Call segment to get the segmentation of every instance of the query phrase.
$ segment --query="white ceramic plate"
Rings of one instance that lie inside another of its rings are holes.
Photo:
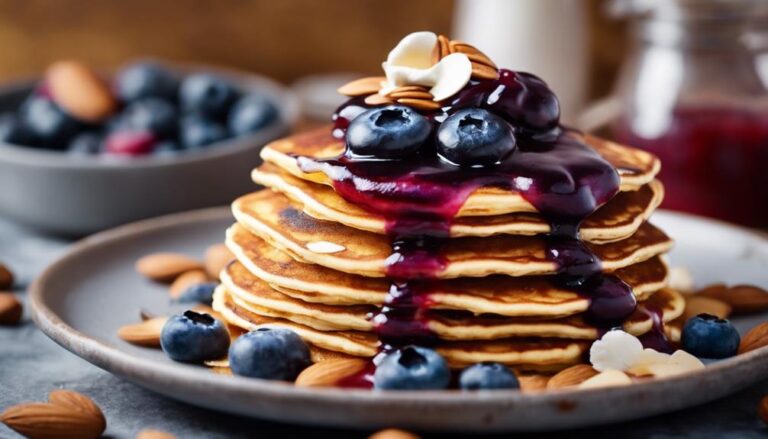
[[[46,334],[67,349],[98,366],[159,393],[195,405],[238,414],[293,423],[369,429],[394,425],[422,430],[489,432],[494,431],[543,431],[621,421],[672,411],[720,398],[768,377],[768,347],[708,366],[700,372],[623,387],[582,391],[576,390],[525,394],[515,391],[464,393],[457,391],[402,392],[374,392],[362,390],[296,388],[289,384],[217,375],[204,368],[171,362],[161,351],[136,347],[117,339],[116,331],[121,325],[137,321],[140,307],[163,313],[169,305],[166,288],[148,282],[134,272],[133,264],[139,256],[158,251],[177,251],[200,257],[207,246],[223,240],[225,229],[232,221],[226,208],[178,214],[133,224],[92,236],[74,246],[69,253],[51,266],[31,287],[31,300],[35,321]],[[717,281],[733,283],[747,282],[768,287],[768,240],[763,236],[725,224],[679,214],[660,212],[652,220],[677,240],[677,245],[671,261],[690,268],[699,284]],[[736,321],[742,331],[761,321],[761,315]]]

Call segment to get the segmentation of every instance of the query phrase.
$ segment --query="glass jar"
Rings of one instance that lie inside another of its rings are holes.
[[[661,178],[666,188],[664,207],[719,218],[752,226],[768,227],[768,102],[766,52],[766,2],[759,0],[646,0],[616,2],[624,11],[643,12],[633,20],[633,48],[621,71],[616,90],[620,111],[613,127],[615,137],[621,142],[646,149],[658,155],[662,161]]]

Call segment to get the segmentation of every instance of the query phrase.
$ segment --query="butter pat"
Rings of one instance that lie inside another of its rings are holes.
[[[590,361],[595,369],[599,371],[614,370],[622,371],[627,370],[636,363],[643,352],[643,347],[639,339],[621,330],[614,330],[606,333],[601,339],[594,342],[590,349]]]

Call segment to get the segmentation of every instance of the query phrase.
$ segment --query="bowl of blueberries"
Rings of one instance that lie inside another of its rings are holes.
[[[42,78],[10,84],[0,88],[0,215],[46,232],[71,236],[80,236],[139,219],[180,211],[227,204],[236,197],[253,189],[249,171],[260,162],[259,151],[263,145],[287,133],[299,116],[295,98],[276,82],[258,75],[211,67],[140,61],[129,64],[110,75],[102,74],[77,61],[60,61],[50,65]]]

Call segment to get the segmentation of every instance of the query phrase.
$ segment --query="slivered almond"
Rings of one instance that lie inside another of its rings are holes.
[[[7,292],[0,292],[0,325],[17,325],[21,320],[23,309],[21,302],[16,297],[13,293]]]
[[[738,352],[740,354],[752,351],[768,345],[768,322],[765,322],[758,325],[747,332],[741,340]]]
[[[684,322],[690,318],[703,313],[710,314],[725,319],[731,314],[731,306],[724,302],[714,298],[697,295],[686,296],[685,310],[682,317]]]
[[[440,54],[438,60],[443,58],[447,56],[451,53],[450,45],[450,41],[447,37],[443,35],[439,35],[438,38],[437,45],[439,53]]]
[[[210,279],[206,271],[202,270],[192,270],[181,274],[174,280],[170,287],[170,296],[174,299],[178,299],[182,293],[192,286],[210,281]]]
[[[137,435],[135,439],[177,439],[174,435],[162,431],[150,429],[141,430]]]
[[[328,387],[333,386],[343,379],[361,371],[366,367],[368,361],[361,359],[351,358],[349,359],[339,359],[329,360],[313,364],[301,372],[295,381],[295,385],[306,387]]]
[[[388,97],[397,101],[406,98],[406,99],[433,100],[433,96],[430,92],[426,91],[404,91],[402,92],[394,92],[387,94],[387,98]]]
[[[366,104],[374,106],[385,105],[389,105],[394,103],[394,101],[386,97],[381,95],[377,92],[366,97],[364,101]]]
[[[476,79],[497,79],[499,75],[496,69],[483,64],[473,63],[472,66],[472,77]]]
[[[50,392],[48,398],[48,403],[70,407],[89,414],[102,421],[106,429],[106,421],[100,408],[89,398],[81,393],[69,390],[62,389]]]
[[[157,253],[142,257],[137,261],[135,266],[137,271],[148,278],[157,281],[171,281],[183,273],[192,270],[200,270],[204,269],[203,265],[198,261],[185,255],[176,253]]]
[[[0,290],[4,290],[11,289],[13,285],[14,281],[14,277],[12,273],[8,267],[0,263]]]
[[[440,103],[431,100],[419,99],[403,98],[396,101],[399,103],[420,110],[429,111],[436,110],[441,107]]]
[[[590,378],[598,374],[598,372],[592,366],[584,364],[577,364],[561,371],[549,379],[546,386],[547,389],[559,389],[578,385]]]
[[[377,93],[381,88],[381,83],[387,79],[381,76],[377,76],[375,77],[367,77],[355,80],[348,83],[337,89],[337,91],[341,94],[352,97],[369,95],[373,93]]]
[[[495,63],[485,54],[474,46],[469,44],[457,41],[450,41],[450,48],[452,53],[463,53],[474,63],[482,64],[496,69],[497,67]]]
[[[765,289],[752,285],[736,285],[731,287],[727,287],[722,284],[715,284],[701,290],[697,294],[702,296],[714,298],[722,301],[730,305],[734,314],[754,313],[759,312],[768,311],[768,293]]]
[[[387,429],[381,430],[371,435],[368,439],[420,439],[420,437],[412,433],[403,430],[390,428],[391,429]]]
[[[234,256],[231,251],[227,248],[225,244],[217,244],[209,247],[206,251],[204,261],[206,270],[209,276],[214,279],[218,278],[224,267],[234,260]]]
[[[10,428],[24,436],[35,439],[95,439],[101,436],[106,427],[103,417],[99,418],[90,413],[83,411],[71,406],[48,403],[29,403],[8,407],[0,416],[0,420]]]
[[[533,392],[545,390],[547,386],[550,376],[546,375],[541,375],[536,374],[532,375],[518,375],[518,380],[520,384],[520,387],[523,392]]]
[[[160,335],[163,327],[168,317],[157,317],[139,323],[122,326],[118,331],[118,336],[123,340],[133,344],[148,347],[160,347]]]

